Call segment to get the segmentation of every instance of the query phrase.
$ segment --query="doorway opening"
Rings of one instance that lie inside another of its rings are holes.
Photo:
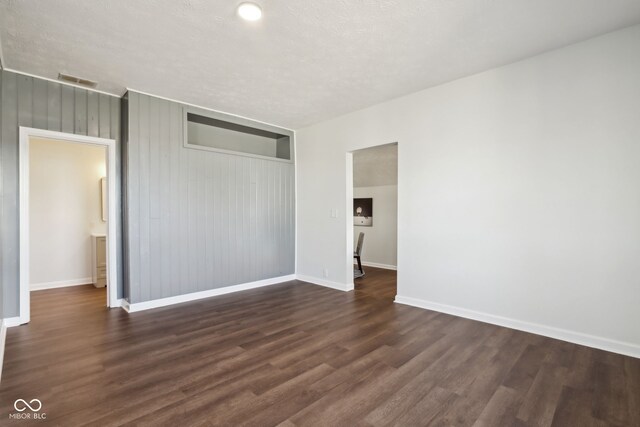
[[[347,222],[347,239],[349,250],[350,265],[353,265],[352,272],[355,291],[373,297],[393,301],[397,292],[397,274],[398,174],[398,143],[392,143],[354,151],[347,154],[348,183],[347,188],[347,209],[353,212],[353,219]]]
[[[116,235],[115,162],[115,140],[31,128],[21,127],[19,160],[20,184],[20,324],[28,323],[31,318],[31,303],[32,293],[57,288],[69,288],[80,289],[104,300],[107,307],[119,306],[117,296]],[[44,299],[41,293],[37,298]]]

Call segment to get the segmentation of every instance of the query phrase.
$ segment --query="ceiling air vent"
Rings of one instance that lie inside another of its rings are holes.
[[[94,88],[97,86],[97,82],[69,75],[63,74],[64,73],[59,73],[58,78],[60,80],[75,84],[76,84],[88,87]]]

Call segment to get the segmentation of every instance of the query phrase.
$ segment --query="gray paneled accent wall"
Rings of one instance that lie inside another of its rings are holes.
[[[294,164],[289,162],[187,148],[183,146],[184,105],[129,91],[124,104],[128,114],[128,129],[124,138],[125,193],[125,271],[129,303],[135,303],[256,281],[294,273],[295,235]],[[264,126],[243,119],[229,118],[245,125]],[[294,133],[279,129],[285,135]]]
[[[120,200],[120,98],[2,70],[0,80],[0,134],[0,202],[0,284],[2,292],[4,317],[19,316],[19,205],[18,160],[19,126],[23,126],[113,139],[117,141],[117,200]],[[117,229],[118,241],[121,242],[120,202],[117,207],[118,218]],[[122,265],[121,252],[118,248],[118,266]],[[117,293],[123,294],[120,288]],[[120,278],[123,273],[119,270]]]

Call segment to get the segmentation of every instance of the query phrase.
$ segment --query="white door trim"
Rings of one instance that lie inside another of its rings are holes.
[[[108,191],[107,199],[108,209],[107,236],[108,247],[107,256],[108,273],[107,282],[107,307],[119,307],[117,296],[118,283],[117,278],[116,252],[117,248],[116,229],[116,140],[24,127],[20,126],[19,153],[19,228],[20,258],[19,262],[20,282],[20,325],[30,322],[29,252],[29,142],[31,137],[36,137],[76,143],[106,146],[107,150],[107,169]]]
[[[353,152],[347,152],[345,157],[346,161],[346,197],[345,204],[346,232],[346,256],[345,281],[349,290],[354,289],[354,271],[353,267],[354,243],[353,204],[354,206],[353,197]]]

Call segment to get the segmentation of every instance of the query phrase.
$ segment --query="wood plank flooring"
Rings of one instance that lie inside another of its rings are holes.
[[[129,315],[121,309],[104,309],[105,291],[88,286],[33,292],[32,297],[32,320],[29,325],[9,329],[0,394],[0,425],[151,425],[155,426],[228,425],[416,426],[420,425],[457,426],[640,426],[640,360],[435,312],[394,304],[395,272],[366,267],[366,277],[357,280],[355,292],[346,293],[297,281]],[[41,399],[47,421],[9,420],[15,399]]]

